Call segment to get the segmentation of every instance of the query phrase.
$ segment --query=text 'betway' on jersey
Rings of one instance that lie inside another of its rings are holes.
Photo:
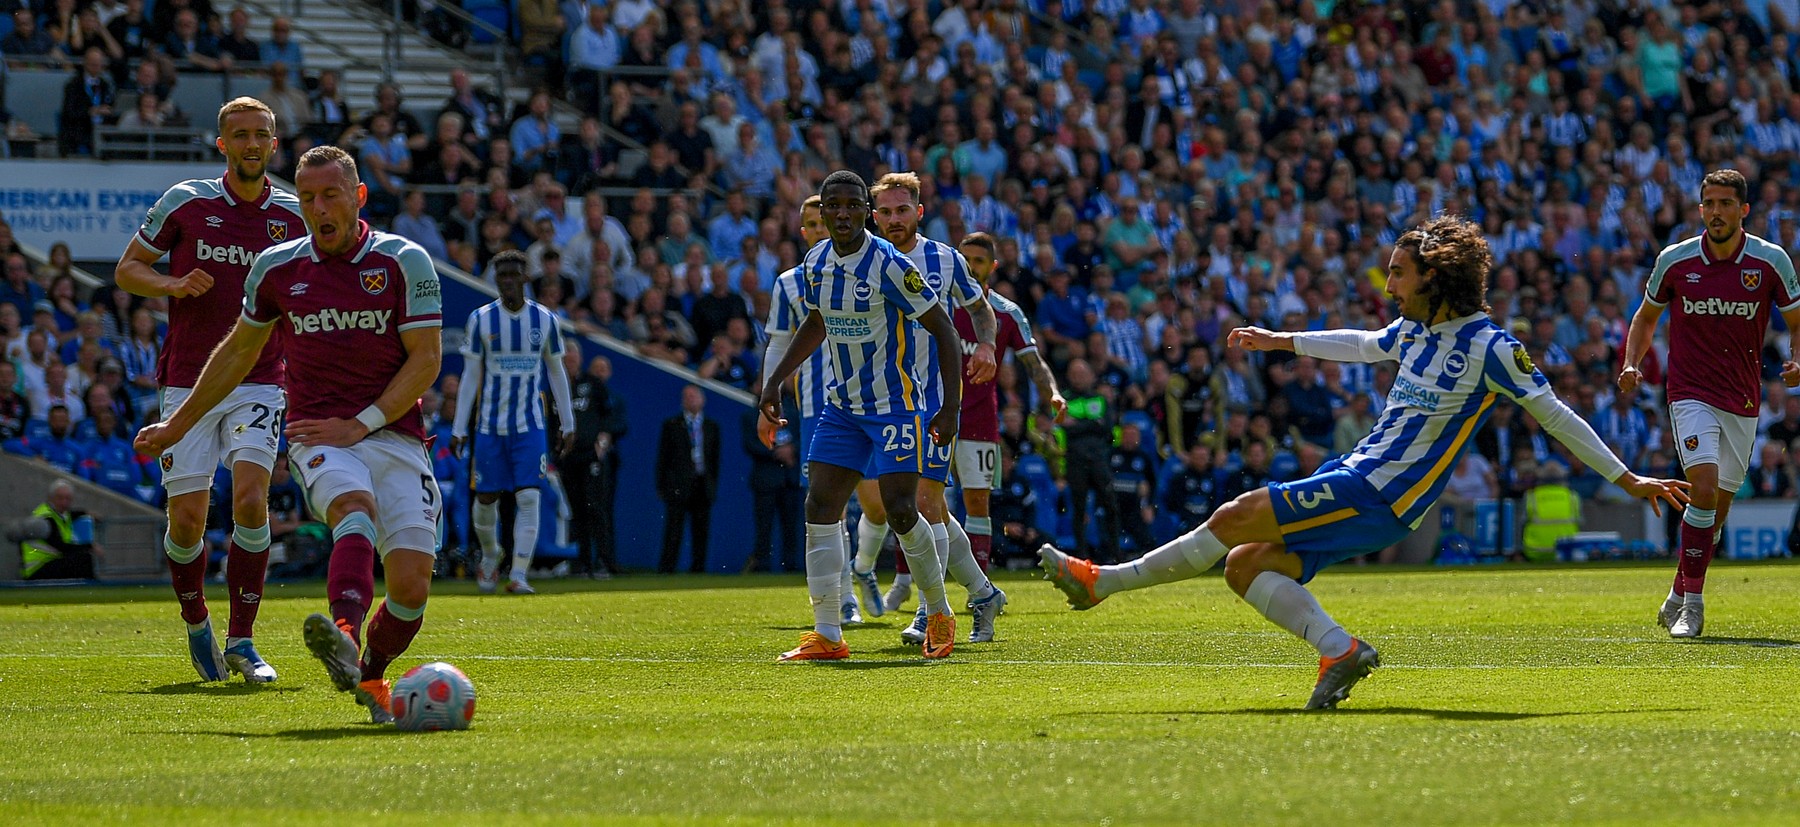
[[[342,330],[368,330],[380,335],[385,333],[390,323],[393,310],[340,311],[334,308],[327,308],[304,316],[291,313],[287,315],[296,333],[315,333]]]
[[[1697,300],[1681,297],[1683,312],[1688,315],[1735,316],[1746,318],[1754,317],[1758,308],[1758,302],[1738,301],[1730,301],[1714,297]]]
[[[196,258],[203,262],[212,261],[233,265],[248,266],[253,264],[257,254],[241,246],[236,245],[226,246],[212,246],[202,239],[196,239]]]

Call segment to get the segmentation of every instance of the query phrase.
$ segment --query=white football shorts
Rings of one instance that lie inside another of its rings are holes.
[[[983,442],[967,440],[958,440],[956,447],[955,467],[959,483],[965,488],[977,490],[991,490],[999,487],[1000,470],[999,465],[999,444],[995,442]]]
[[[1699,400],[1678,400],[1670,404],[1671,420],[1677,449],[1683,469],[1705,464],[1716,464],[1720,490],[1736,492],[1744,481],[1758,421],[1755,417],[1743,417],[1728,413]]]
[[[383,559],[393,549],[406,549],[435,555],[441,497],[424,444],[419,440],[384,428],[347,448],[291,445],[289,454],[294,473],[304,485],[313,513],[323,516],[338,497],[355,492],[371,492],[375,501],[376,546]]]
[[[223,462],[229,468],[240,462],[250,462],[267,470],[272,469],[278,453],[286,408],[286,398],[282,387],[274,385],[246,384],[233,389],[223,401],[202,417],[197,425],[158,458],[163,486],[170,497],[206,490],[211,486],[216,469]],[[161,418],[166,421],[192,392],[190,388],[166,387],[161,393]]]

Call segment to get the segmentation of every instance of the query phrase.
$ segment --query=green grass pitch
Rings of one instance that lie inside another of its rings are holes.
[[[478,717],[468,733],[407,734],[373,726],[300,646],[300,620],[324,605],[319,584],[270,586],[261,614],[259,646],[282,675],[271,687],[195,684],[167,587],[0,592],[0,823],[459,823],[512,821],[620,824],[1290,824],[1800,823],[1800,716],[1797,707],[1800,565],[1719,565],[1711,579],[1707,641],[1672,643],[1652,619],[1670,577],[1667,566],[1392,571],[1348,567],[1323,574],[1313,588],[1336,618],[1381,649],[1385,663],[1337,713],[1301,713],[1317,667],[1312,652],[1239,602],[1216,576],[1117,597],[1087,613],[1070,612],[1050,584],[1005,577],[1012,604],[992,645],[959,645],[951,661],[926,664],[896,634],[908,618],[890,615],[847,633],[855,658],[845,665],[773,663],[809,622],[799,578],[635,578],[599,585],[545,582],[538,597],[475,597],[468,584],[440,584],[422,634],[395,673],[430,658],[458,663],[478,686]]]

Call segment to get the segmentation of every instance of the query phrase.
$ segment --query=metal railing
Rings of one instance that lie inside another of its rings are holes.
[[[202,130],[190,128],[128,128],[113,126],[96,128],[94,138],[94,156],[100,160],[180,160],[189,161],[204,160],[212,154],[213,148],[205,145]]]

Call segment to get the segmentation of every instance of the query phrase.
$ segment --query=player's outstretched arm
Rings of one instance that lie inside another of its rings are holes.
[[[1298,332],[1277,332],[1255,327],[1236,328],[1227,336],[1230,345],[1253,351],[1283,350],[1320,359],[1339,362],[1370,363],[1396,359],[1402,321],[1398,321],[1381,330],[1358,330],[1350,329]]]
[[[1067,414],[1067,404],[1058,387],[1054,375],[1036,350],[1032,350],[1018,354],[1020,362],[1024,365],[1032,382],[1044,395],[1057,421],[1061,421]]]
[[[949,445],[956,435],[959,424],[962,388],[956,359],[938,359],[938,365],[943,386],[943,396],[942,407],[931,422],[932,436],[937,445]],[[956,353],[960,351],[960,339],[950,318],[940,305],[934,304],[927,312],[919,316],[918,320],[934,338],[940,354]]]
[[[157,455],[181,440],[206,413],[216,406],[240,384],[254,366],[272,333],[272,325],[257,325],[240,318],[231,330],[209,357],[192,391],[167,421],[143,428],[135,441],[136,450],[147,455]]]
[[[1687,503],[1687,482],[1643,477],[1634,474],[1606,445],[1589,424],[1552,393],[1546,391],[1520,399],[1521,403],[1540,423],[1546,432],[1571,449],[1581,461],[1634,496],[1649,500],[1655,513],[1660,515],[1663,502],[1678,510]]]
[[[155,270],[154,265],[163,255],[150,249],[135,237],[128,244],[115,270],[115,282],[128,292],[137,296],[188,298],[205,294],[213,285],[213,278],[203,270],[197,268],[180,277],[166,276]]]
[[[406,353],[406,360],[377,400],[355,418],[293,421],[287,426],[287,436],[292,442],[313,446],[348,447],[401,416],[414,405],[431,386],[441,370],[442,353],[441,328],[435,324],[401,331],[401,340]]]
[[[758,406],[765,419],[778,425],[785,425],[786,421],[781,417],[780,388],[800,365],[817,350],[826,337],[822,316],[815,310],[811,310],[793,335],[785,351],[779,353],[779,360],[764,378]],[[777,357],[776,342],[772,337],[768,358]]]
[[[1650,348],[1653,336],[1665,308],[1647,300],[1642,302],[1634,314],[1627,333],[1622,369],[1617,381],[1620,391],[1628,394],[1636,392],[1642,379],[1638,366]],[[1800,373],[1796,373],[1796,379],[1800,382]]]
[[[977,349],[968,362],[966,372],[970,381],[978,384],[992,381],[997,371],[996,343],[998,324],[992,305],[983,297],[966,306],[977,338]]]

